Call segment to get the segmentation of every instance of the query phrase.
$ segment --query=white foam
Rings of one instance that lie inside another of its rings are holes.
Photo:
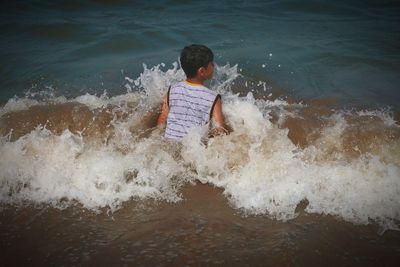
[[[143,66],[144,70],[137,79],[135,79],[132,85],[135,89],[144,90],[148,98],[147,101],[153,104],[158,103],[167,91],[168,87],[172,84],[184,79],[184,73],[182,69],[178,68],[178,62],[173,62],[173,68],[166,71],[165,72],[161,70],[162,65],[158,65],[148,68],[144,63]]]
[[[55,104],[59,104],[63,103],[67,101],[65,97],[61,96],[60,97],[56,97],[48,100],[49,101],[41,101],[33,99],[27,98],[22,98],[14,97],[8,100],[6,104],[2,107],[0,107],[0,117],[7,113],[12,112],[20,111],[22,110],[26,110],[33,106],[49,104],[50,103]]]
[[[397,227],[392,221],[400,219],[400,169],[398,165],[386,163],[377,155],[365,155],[351,161],[346,161],[339,157],[323,161],[318,157],[331,144],[336,144],[346,126],[342,116],[336,114],[331,117],[335,124],[325,128],[317,145],[301,151],[291,143],[285,130],[278,129],[262,116],[263,112],[248,102],[237,101],[226,105],[225,109],[235,131],[228,136],[212,140],[206,148],[200,144],[198,138],[188,138],[192,143],[185,145],[182,153],[185,159],[195,166],[200,180],[224,188],[224,194],[228,196],[233,205],[253,214],[268,214],[276,219],[285,220],[296,217],[295,209],[302,200],[307,200],[309,204],[306,211],[316,213],[333,215],[352,222],[366,224],[373,220],[393,229]]]
[[[385,126],[388,126],[399,127],[399,126],[394,119],[393,113],[388,110],[361,110],[363,111],[359,111],[356,113],[360,116],[364,116],[377,117],[381,119],[384,123]]]
[[[266,214],[281,221],[296,217],[296,207],[303,199],[308,201],[307,212],[332,215],[356,223],[366,224],[373,220],[390,229],[396,229],[395,221],[400,219],[400,160],[386,160],[400,155],[392,148],[400,147],[399,141],[395,140],[374,154],[364,154],[351,160],[341,156],[342,134],[348,126],[343,112],[338,112],[327,118],[328,124],[321,130],[320,137],[309,147],[302,149],[295,146],[287,136],[288,130],[270,122],[270,112],[279,110],[283,119],[287,116],[295,117],[297,113],[284,109],[289,106],[293,109],[302,108],[302,104],[289,104],[283,100],[255,100],[250,92],[245,98],[231,93],[230,85],[238,75],[236,66],[217,66],[215,77],[210,86],[223,95],[223,109],[227,121],[234,131],[229,135],[210,139],[207,145],[203,141],[208,128],[194,129],[181,146],[165,140],[160,129],[155,129],[145,138],[139,138],[130,129],[137,127],[148,108],[159,104],[169,85],[183,78],[183,73],[176,64],[170,69],[162,71],[158,65],[151,68],[144,67],[143,73],[136,79],[126,79],[133,90],[122,95],[109,97],[105,94],[99,97],[87,94],[67,101],[77,101],[94,108],[110,105],[116,106],[121,110],[131,108],[127,103],[136,103],[138,108],[126,118],[112,121],[115,131],[113,137],[102,145],[87,143],[79,136],[67,131],[58,136],[41,127],[11,143],[6,136],[0,138],[0,202],[16,204],[23,202],[48,203],[60,207],[63,199],[75,200],[91,210],[106,207],[116,210],[123,202],[133,198],[141,199],[150,198],[161,199],[174,202],[180,200],[179,190],[182,185],[195,180],[221,187],[233,206],[249,214]],[[9,101],[0,112],[26,108],[38,102],[19,99]],[[331,151],[336,151],[337,155],[325,157]],[[383,112],[381,117],[386,118],[387,114]]]
[[[94,209],[107,206],[114,209],[123,202],[135,197],[142,198],[150,197],[164,199],[168,201],[178,201],[179,197],[176,191],[180,183],[172,181],[178,175],[184,181],[185,174],[183,167],[179,165],[165,149],[167,146],[163,145],[159,138],[151,138],[144,142],[138,143],[133,148],[122,153],[111,146],[89,147],[85,145],[80,137],[67,131],[59,136],[55,136],[45,129],[37,129],[13,143],[2,140],[0,160],[1,174],[1,181],[0,198],[2,203],[19,203],[26,200],[39,203],[44,202],[59,206],[59,199],[78,200],[85,208]]]

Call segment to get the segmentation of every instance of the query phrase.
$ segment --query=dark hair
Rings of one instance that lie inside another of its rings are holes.
[[[203,45],[192,44],[192,45],[184,47],[181,53],[180,60],[182,69],[183,69],[187,77],[190,78],[196,76],[197,72],[200,67],[207,67],[209,63],[213,61],[214,57],[213,52],[207,47]]]

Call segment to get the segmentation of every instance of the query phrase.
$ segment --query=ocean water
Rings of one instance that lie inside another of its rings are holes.
[[[378,108],[390,106],[398,111],[400,101],[399,94],[400,34],[399,19],[400,8],[397,1],[287,1],[159,1],[15,1],[2,6],[0,21],[0,55],[2,59],[0,70],[0,98],[3,103],[15,95],[23,96],[26,91],[35,92],[52,89],[57,95],[76,96],[87,92],[101,93],[105,90],[113,95],[125,93],[124,76],[136,77],[143,71],[142,63],[152,66],[163,63],[168,66],[177,59],[183,46],[192,43],[203,43],[214,50],[217,64],[238,64],[241,73],[249,79],[265,82],[284,91],[288,95],[300,98],[316,98],[325,97],[334,98],[342,104],[358,105]]]
[[[61,209],[78,204],[87,209],[98,212],[104,208],[115,211],[131,200],[140,201],[151,199],[174,203],[182,201],[181,190],[186,185],[202,183],[218,187],[232,206],[245,215],[263,215],[279,221],[287,221],[298,217],[298,206],[305,203],[305,212],[332,216],[356,224],[377,224],[383,229],[398,229],[400,216],[400,126],[396,120],[400,104],[399,48],[399,6],[393,1],[309,1],[305,3],[296,1],[95,1],[26,1],[7,4],[1,8],[0,81],[2,106],[0,110],[0,202],[5,205],[45,204]],[[184,74],[177,63],[180,50],[189,43],[204,43],[215,51],[217,65],[214,77],[208,85],[222,95],[224,114],[232,132],[228,135],[204,141],[207,129],[194,129],[181,145],[164,140],[162,129],[154,128],[162,97],[170,84],[184,79]]]

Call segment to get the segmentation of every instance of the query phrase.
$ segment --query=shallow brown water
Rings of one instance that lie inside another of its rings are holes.
[[[333,266],[397,266],[400,259],[400,231],[387,231],[380,236],[376,225],[360,226],[345,222],[335,218],[304,213],[298,206],[300,214],[296,219],[286,222],[276,221],[263,216],[253,216],[245,217],[241,212],[230,207],[221,190],[208,185],[198,184],[194,186],[187,186],[182,192],[184,201],[172,203],[150,201],[144,202],[129,201],[119,210],[108,216],[106,210],[98,214],[74,206],[64,210],[28,207],[23,208],[9,207],[3,208],[0,214],[0,233],[1,247],[0,260],[4,266],[189,266]]]
[[[184,200],[178,203],[131,201],[124,203],[122,208],[110,215],[104,210],[97,214],[77,206],[61,210],[48,207],[24,207],[6,206],[0,212],[0,262],[5,266],[183,266],[191,265],[198,266],[364,266],[397,266],[400,259],[400,231],[387,231],[380,236],[377,224],[358,226],[333,217],[305,213],[298,207],[300,215],[296,219],[286,222],[277,221],[264,216],[245,216],[239,211],[230,207],[221,190],[208,185],[198,184],[194,186],[186,186],[182,193]],[[325,118],[333,114],[329,100],[311,102],[308,106],[296,111],[299,116],[287,118],[279,125],[279,113],[271,111],[271,121],[288,130],[288,136],[293,143],[302,149],[312,145],[323,148],[322,160],[329,159],[338,153],[349,158],[359,157],[360,153],[375,152],[388,143],[391,149],[387,161],[397,162],[400,128],[392,126],[385,126],[383,121],[376,116],[343,116],[348,124],[340,138],[332,144],[320,142],[321,133],[331,122]],[[76,102],[57,105],[36,106],[26,110],[6,114],[0,118],[0,134],[5,135],[9,133],[11,143],[43,124],[54,133],[60,135],[66,128],[74,133],[81,133],[85,140],[104,142],[113,136],[113,120],[122,121],[139,110],[134,107],[124,112],[114,112],[111,106],[94,110]],[[129,126],[129,131],[139,138],[155,125],[157,113],[142,113],[138,121]],[[394,119],[399,122],[399,113],[394,113]],[[239,146],[242,150],[246,152],[246,146]]]
[[[158,115],[158,110],[144,111],[138,110],[135,105],[122,112],[117,107],[109,106],[92,110],[83,104],[75,103],[63,103],[65,104],[33,106],[26,110],[7,113],[0,117],[0,135],[9,135],[10,141],[15,141],[41,125],[58,136],[67,129],[75,134],[81,134],[86,141],[95,142],[107,142],[114,134],[113,120],[122,122],[134,113],[139,113],[140,118],[130,125],[129,130],[133,135],[143,138],[155,127]],[[329,155],[335,152],[343,153],[346,157],[353,158],[368,152],[376,153],[383,144],[395,144],[400,138],[400,128],[396,126],[388,126],[377,116],[361,116],[353,114],[342,115],[348,124],[342,135],[342,140],[337,140],[331,149],[325,149]],[[333,114],[334,99],[320,99],[307,102],[305,107],[287,107],[288,111],[294,111],[297,115],[293,117],[288,116],[282,122],[278,122],[278,118],[282,115],[280,110],[271,110],[271,123],[277,124],[279,128],[288,129],[288,138],[296,145],[303,149],[311,145],[323,148],[327,144],[321,144],[319,139],[323,130],[331,126],[331,122],[326,118]],[[392,117],[398,126],[399,113],[395,112]],[[228,122],[227,128],[232,130]]]

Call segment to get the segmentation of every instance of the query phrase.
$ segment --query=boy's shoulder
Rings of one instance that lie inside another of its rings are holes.
[[[171,85],[171,88],[182,87],[184,87],[184,81],[179,81],[181,82],[178,82],[174,84]]]
[[[179,89],[177,88],[185,89],[189,91],[198,92],[202,92],[211,95],[215,97],[219,94],[218,93],[214,91],[203,85],[191,84],[185,81],[181,81],[171,86],[171,89]]]

